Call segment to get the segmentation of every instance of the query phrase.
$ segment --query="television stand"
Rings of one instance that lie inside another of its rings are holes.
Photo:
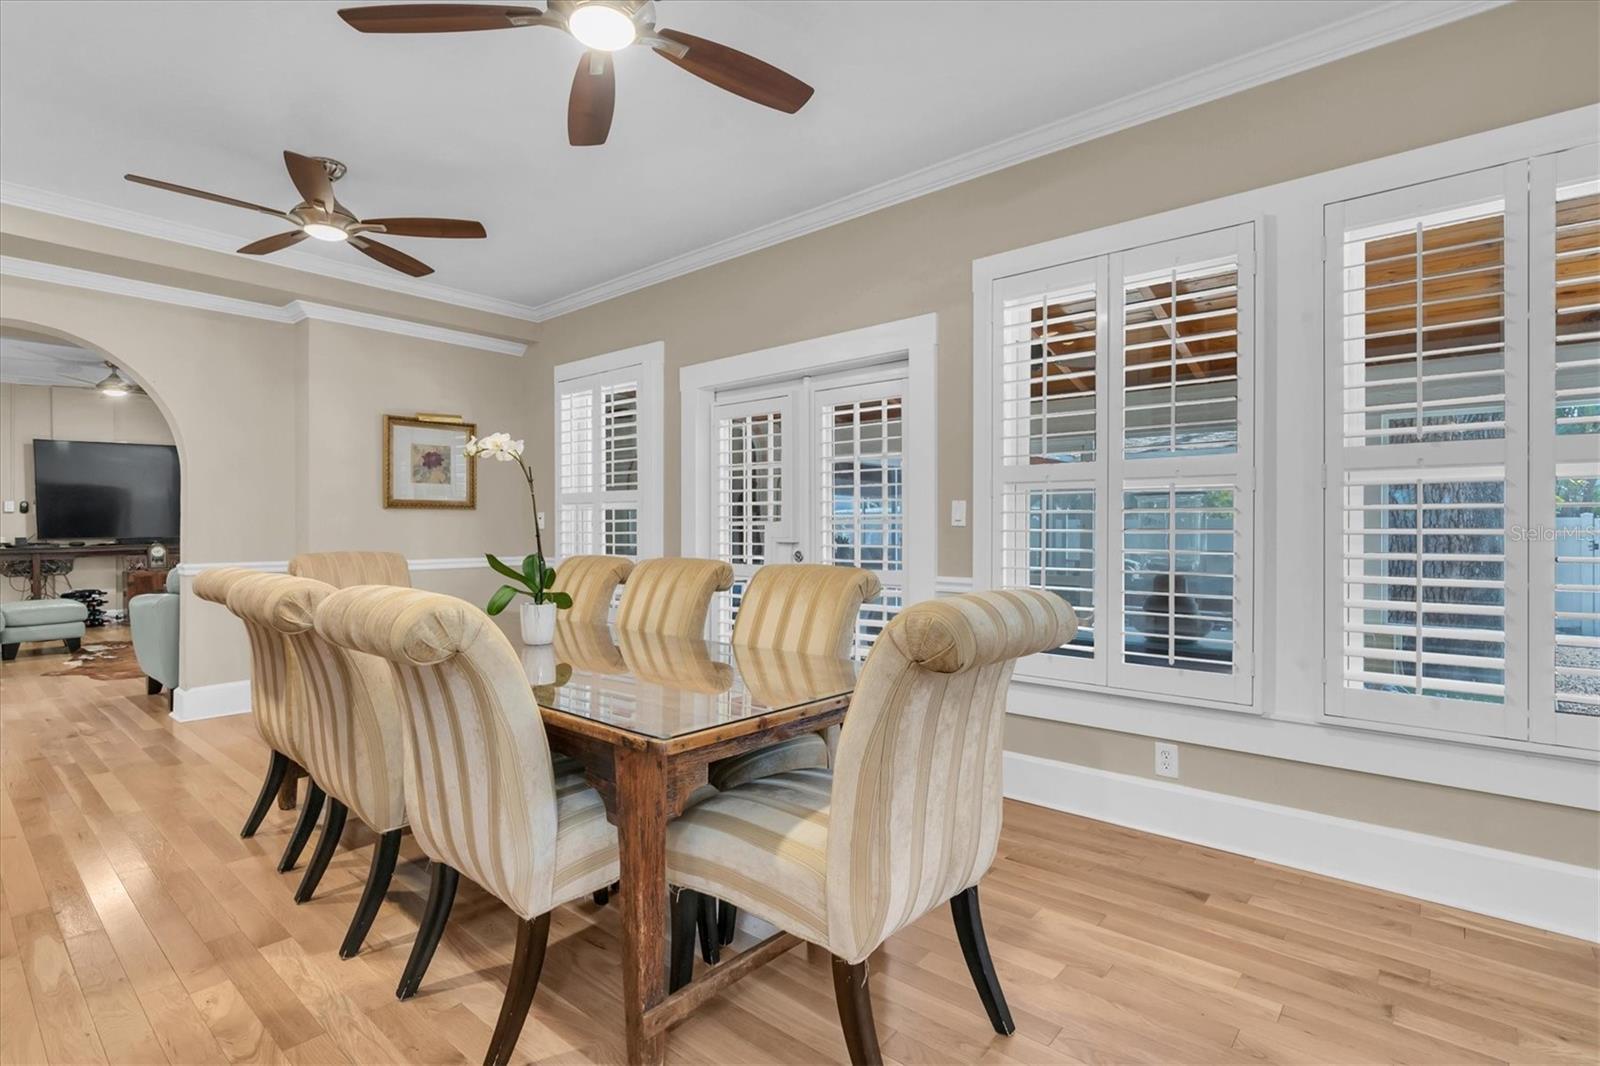
[[[87,544],[80,546],[34,542],[18,547],[8,546],[0,547],[0,559],[30,559],[30,576],[29,599],[43,599],[44,579],[42,563],[48,559],[72,559],[94,556],[109,556],[129,558],[144,556],[149,540],[138,545],[110,543]],[[175,564],[178,554],[178,542],[166,543],[169,558]]]

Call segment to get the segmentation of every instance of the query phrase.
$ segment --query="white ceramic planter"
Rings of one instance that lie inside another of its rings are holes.
[[[557,608],[553,603],[537,604],[526,602],[521,605],[520,612],[521,632],[523,643],[532,646],[548,645],[552,643],[556,626]]]

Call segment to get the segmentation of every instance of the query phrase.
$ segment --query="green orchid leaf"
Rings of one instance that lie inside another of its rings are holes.
[[[542,587],[547,590],[552,587],[556,578],[556,572],[554,568],[545,568],[542,580]]]
[[[523,559],[521,568],[524,582],[531,588],[537,589],[541,587],[541,577],[543,569],[543,561],[537,553],[526,555]]]
[[[502,585],[492,596],[485,608],[487,613],[491,616],[499,615],[520,591],[509,585]]]
[[[486,554],[485,557],[491,568],[504,577],[508,578],[532,592],[533,588],[522,574],[493,555]]]
[[[556,606],[558,610],[566,610],[572,607],[572,598],[567,592],[553,592],[548,594],[549,600]]]

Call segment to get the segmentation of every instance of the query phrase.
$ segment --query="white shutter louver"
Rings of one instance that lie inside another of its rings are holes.
[[[578,378],[561,386],[558,393],[557,460],[557,552],[564,557],[579,554],[604,554],[635,557],[640,554],[641,450],[640,387],[633,367],[623,371]]]

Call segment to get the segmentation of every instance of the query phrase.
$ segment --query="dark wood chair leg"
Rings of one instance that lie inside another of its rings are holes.
[[[305,801],[277,868],[280,873],[287,872],[293,869],[309,839],[319,817],[325,796],[324,791],[308,778],[308,786]]]
[[[735,938],[737,915],[737,907],[725,901],[718,901],[717,924],[720,943],[725,946],[731,944]]]
[[[163,686],[161,682],[153,678],[147,676],[147,695],[155,696],[161,693]]]
[[[431,866],[431,881],[425,909],[406,967],[396,991],[397,999],[408,999],[418,990],[440,940],[450,913],[459,880],[459,872],[443,863],[433,862]]]
[[[550,916],[548,912],[535,918],[519,921],[516,946],[503,1005],[484,1061],[486,1066],[503,1066],[510,1061],[538,985],[549,934]]]
[[[267,770],[259,795],[240,833],[241,838],[250,838],[256,833],[269,808],[273,798],[278,792],[289,769],[289,759],[280,752],[272,751]]]
[[[672,923],[671,928],[669,966],[669,992],[674,992],[688,984],[692,980],[695,942],[701,910],[702,895],[694,890],[682,888],[674,891],[671,911]]]
[[[297,905],[311,899],[327,867],[338,847],[347,818],[348,808],[344,803],[332,797],[327,797],[327,814],[321,835],[305,870],[301,882],[293,896]]]
[[[289,764],[289,770],[284,779],[278,794],[278,805],[280,810],[291,810],[296,807],[298,786],[300,780],[308,776],[304,770],[290,759]]]
[[[358,953],[386,895],[397,860],[402,832],[397,828],[380,834],[374,850],[365,887],[340,950],[340,958],[351,959]]]
[[[604,907],[609,903],[610,897],[610,891],[608,887],[595,890],[592,894],[592,900],[597,906]]]
[[[996,1033],[1008,1036],[1014,1033],[1015,1025],[1004,997],[988,948],[981,918],[977,887],[973,886],[951,899],[950,904],[957,935],[971,976],[987,1014]]]
[[[837,1006],[851,1066],[882,1066],[882,1057],[876,1033],[868,985],[867,965],[865,961],[852,964],[832,955],[832,972]]]
[[[11,643],[9,644],[0,645],[0,660],[9,662],[16,660],[20,647],[20,643]]]
[[[79,651],[81,647],[81,638],[65,638],[63,642],[67,650],[74,653]]]
[[[716,964],[720,959],[721,944],[720,933],[717,925],[718,901],[713,897],[701,893],[697,913],[697,927],[702,957],[708,965]]]

